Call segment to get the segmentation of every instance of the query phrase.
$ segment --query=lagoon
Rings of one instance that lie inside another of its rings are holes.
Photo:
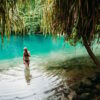
[[[3,45],[1,41],[0,42],[0,100],[50,100],[47,98],[51,97],[52,99],[53,100],[57,100],[58,97],[54,95],[55,93],[55,88],[62,84],[64,81],[64,80],[68,79],[68,76],[62,76],[63,72],[62,74],[63,71],[60,71],[60,74],[54,74],[56,73],[52,71],[53,73],[46,71],[45,68],[50,67],[60,66],[64,64],[64,62],[73,58],[81,57],[86,56],[88,55],[85,49],[82,45],[78,44],[75,47],[71,46],[67,43],[65,45],[63,36],[61,37],[57,37],[57,39],[54,39],[50,36],[46,36],[37,34],[35,35],[28,35],[23,37],[19,36],[13,36],[12,34],[9,41],[5,36],[4,41]],[[23,53],[23,48],[26,47],[27,47],[31,54],[30,63],[30,68],[28,69],[25,68],[23,62],[23,57],[22,59]],[[97,46],[99,45],[94,45],[94,49],[93,49],[96,54],[99,54],[99,46],[97,50]],[[65,82],[64,84],[67,88],[67,84]],[[67,64],[63,66],[68,66]],[[87,63],[89,62],[84,62]],[[57,68],[56,71],[57,73]]]

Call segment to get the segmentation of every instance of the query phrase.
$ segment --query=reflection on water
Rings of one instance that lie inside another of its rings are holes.
[[[16,37],[12,35],[11,34],[10,39],[8,42],[7,39],[8,38],[4,37],[4,44],[1,48],[0,46],[0,60],[9,59],[20,57],[23,55],[23,48],[26,47],[27,47],[31,54],[32,55],[46,54],[52,52],[52,51],[56,51],[62,49],[63,41],[63,37],[59,39],[58,38],[56,43],[53,42],[55,41],[53,41],[51,36],[46,36],[46,37],[42,35],[38,35],[39,34],[35,35],[31,35],[27,36],[20,37],[22,36],[16,36]],[[0,45],[1,47],[2,43],[0,40]]]
[[[61,81],[61,80],[57,75],[53,76],[54,75],[48,75],[45,71],[41,69],[45,64],[47,62],[47,58],[46,60],[44,56],[44,58],[39,56],[40,57],[35,57],[31,58],[30,67],[25,67],[23,63],[22,59],[16,59],[15,61],[11,60],[11,61],[9,60],[10,63],[7,61],[0,63],[0,69],[2,69],[2,71],[0,73],[0,100],[48,100],[47,98],[53,94],[54,94],[54,91],[51,91],[47,93],[46,91],[48,91],[56,87]]]
[[[32,75],[30,73],[30,68],[29,67],[25,67],[24,73],[27,84],[28,83],[29,85],[32,78]]]

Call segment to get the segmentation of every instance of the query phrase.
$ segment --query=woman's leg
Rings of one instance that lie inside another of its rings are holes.
[[[25,61],[25,67],[29,67],[29,63]]]

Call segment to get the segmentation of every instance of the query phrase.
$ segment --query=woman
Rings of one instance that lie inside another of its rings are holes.
[[[29,68],[30,59],[29,61],[30,54],[25,46],[23,56],[23,62],[27,68],[28,66]]]

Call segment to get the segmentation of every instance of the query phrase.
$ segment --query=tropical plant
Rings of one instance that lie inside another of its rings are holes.
[[[30,34],[31,32],[34,33],[40,33],[40,26],[42,17],[43,9],[43,5],[45,0],[35,0],[35,4],[33,5],[29,5],[31,6],[32,10],[31,8],[30,11],[31,12],[30,17],[28,16],[29,17],[24,16],[26,25],[24,25],[30,29],[29,32],[30,30]],[[35,7],[33,8],[32,8],[33,6]],[[32,4],[32,3],[31,2],[31,4]]]
[[[17,6],[16,4],[17,0],[0,0],[0,26],[1,30],[0,31],[3,38],[4,32],[8,37],[12,30],[13,31],[14,29],[15,32],[21,30],[23,28],[23,24],[22,19],[19,15],[17,9],[16,5]]]
[[[70,42],[71,45],[75,45],[77,42],[81,42],[85,47],[87,49],[88,53],[93,60],[96,65],[100,67],[100,63],[94,54],[91,49],[91,47],[93,43],[95,38],[100,39],[100,1],[98,0],[64,0],[47,0],[45,3],[44,9],[43,12],[43,20],[41,21],[42,25],[42,27],[41,28],[44,33],[52,33],[55,37],[58,34],[64,34],[65,36],[66,41]]]
[[[27,28],[26,26],[28,25],[27,22],[32,16],[33,12],[32,13],[32,8],[34,11],[35,0],[0,0],[0,31],[2,38],[2,42],[3,40],[3,38],[4,34],[9,37],[10,37],[11,32],[12,33],[14,34],[14,33],[16,34],[21,33],[19,34],[23,33],[24,34],[26,30],[27,32]]]

